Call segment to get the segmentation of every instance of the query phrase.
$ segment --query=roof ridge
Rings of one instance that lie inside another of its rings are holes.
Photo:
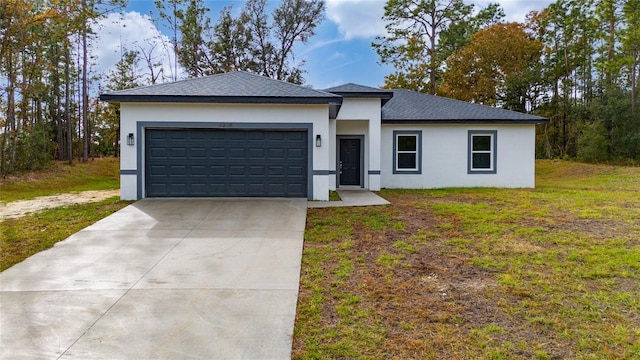
[[[321,93],[321,94],[334,96],[335,95],[319,89],[315,89],[312,87],[299,84],[296,84],[282,80],[273,78],[244,70],[235,70],[227,73],[215,74],[218,75],[240,73],[249,75],[260,78],[264,80],[269,80],[279,82],[288,86],[292,86],[305,88],[305,89]]]

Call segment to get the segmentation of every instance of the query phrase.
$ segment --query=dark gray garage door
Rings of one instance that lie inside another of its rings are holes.
[[[307,197],[307,131],[206,129],[146,129],[145,175],[146,197]]]

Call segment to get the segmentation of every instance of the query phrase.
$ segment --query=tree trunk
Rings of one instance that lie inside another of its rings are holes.
[[[436,39],[435,37],[436,29],[434,28],[431,33],[435,35],[430,36],[430,40],[431,46],[430,51],[430,94],[435,96],[436,92],[436,73],[438,65],[436,57]]]
[[[609,20],[608,39],[607,60],[612,61],[614,56],[615,44],[615,6],[613,2],[611,4],[611,16]],[[608,88],[612,83],[612,74],[610,69],[605,70],[605,83]]]
[[[73,162],[73,128],[71,118],[71,113],[70,109],[71,107],[70,84],[70,68],[71,56],[69,47],[67,44],[66,48],[65,71],[65,112],[64,116],[66,123],[67,128],[66,131],[66,158],[70,164],[74,163]]]
[[[631,89],[631,96],[632,114],[634,117],[637,113],[637,74],[638,62],[639,52],[638,45],[633,46],[632,61],[632,71],[631,80],[632,84]]]
[[[89,129],[88,106],[88,86],[87,82],[88,60],[87,37],[88,18],[85,18],[82,29],[82,49],[83,53],[82,76],[82,114],[83,136],[83,155],[82,159],[84,162],[88,161],[89,147],[89,135],[90,137]],[[82,5],[83,11],[86,15],[87,9],[87,0],[83,0]]]

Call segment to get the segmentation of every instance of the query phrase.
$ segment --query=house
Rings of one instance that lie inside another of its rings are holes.
[[[342,85],[321,91],[267,78],[246,72],[228,73],[101,94],[101,100],[120,104],[121,126],[121,197],[126,200],[153,197],[302,197],[318,200],[328,200],[329,189],[352,187],[378,190],[383,188],[500,187],[534,187],[535,147],[535,124],[548,122],[545,118],[404,90],[384,90],[353,84]]]

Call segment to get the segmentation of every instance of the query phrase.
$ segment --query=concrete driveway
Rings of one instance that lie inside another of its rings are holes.
[[[139,201],[79,232],[49,250],[39,253],[0,274],[0,357],[8,359],[143,359],[154,358],[177,359],[289,359],[297,298],[307,199],[172,199]]]

